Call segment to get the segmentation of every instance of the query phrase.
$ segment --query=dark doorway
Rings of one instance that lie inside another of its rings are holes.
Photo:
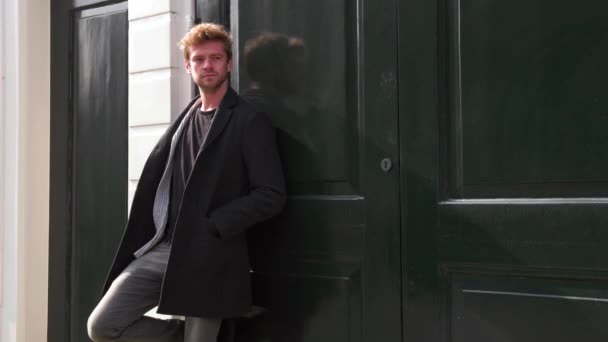
[[[73,22],[67,29],[63,23],[54,23],[52,92],[53,104],[51,197],[51,233],[49,291],[49,341],[89,341],[86,329],[86,319],[100,298],[102,286],[127,219],[128,75],[127,45],[128,33],[127,2],[87,4],[83,7],[73,8],[56,0],[55,13]],[[55,50],[63,47],[72,52],[64,55]],[[56,36],[62,31],[67,43]],[[55,89],[68,83],[68,88]],[[62,198],[64,202],[52,203]]]

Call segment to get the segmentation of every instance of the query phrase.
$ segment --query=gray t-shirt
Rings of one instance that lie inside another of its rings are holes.
[[[182,200],[187,180],[191,172],[199,150],[209,131],[216,109],[204,112],[199,109],[192,115],[191,115],[185,125],[176,147],[174,158],[174,163],[171,181],[171,186],[169,206],[169,215],[167,220],[165,241],[170,243],[172,239],[175,223]]]

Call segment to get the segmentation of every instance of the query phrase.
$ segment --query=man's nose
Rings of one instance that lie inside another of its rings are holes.
[[[211,65],[210,61],[209,59],[205,59],[204,61],[203,59],[203,65],[202,65],[205,69],[210,67]]]

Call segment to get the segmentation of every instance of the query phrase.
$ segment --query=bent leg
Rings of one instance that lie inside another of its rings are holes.
[[[219,331],[221,326],[222,320],[220,319],[212,319],[193,317],[186,317],[185,324],[185,333],[184,342],[216,342]]]
[[[134,261],[116,278],[107,292],[91,314],[87,323],[89,336],[94,342],[111,341],[122,341],[126,342],[145,341],[181,341],[183,334],[182,322],[175,320],[163,320],[142,316],[148,311],[158,304],[162,281],[168,258],[170,246],[161,244]]]

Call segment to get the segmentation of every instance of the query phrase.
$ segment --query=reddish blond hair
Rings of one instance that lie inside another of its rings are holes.
[[[222,25],[210,23],[201,23],[191,28],[189,32],[183,37],[179,43],[179,47],[182,51],[186,60],[189,60],[190,54],[190,48],[208,41],[217,41],[222,42],[229,61],[232,57],[232,38]]]

